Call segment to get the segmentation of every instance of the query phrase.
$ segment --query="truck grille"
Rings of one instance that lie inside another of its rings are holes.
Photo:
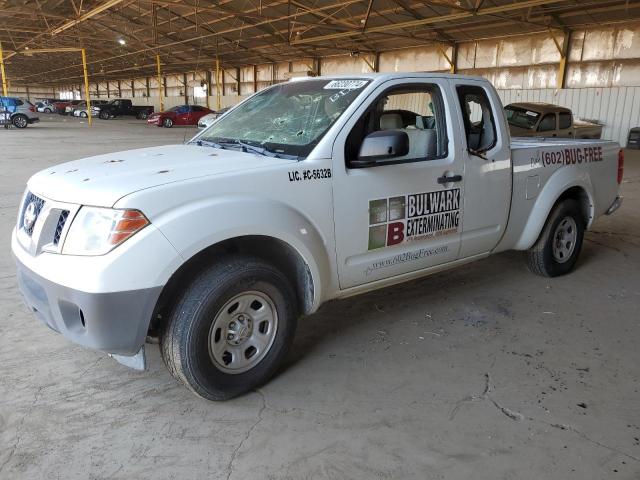
[[[54,235],[53,244],[57,246],[59,243],[61,236],[63,230],[70,212],[67,210],[62,210],[58,218],[56,229]]]
[[[21,228],[26,232],[28,236],[31,236],[36,223],[42,209],[44,207],[45,201],[41,198],[37,196],[30,192],[28,192],[23,203],[21,211],[20,218],[19,228]],[[32,203],[34,206],[33,214],[34,216],[33,221],[29,225],[25,225],[25,217],[29,208]]]

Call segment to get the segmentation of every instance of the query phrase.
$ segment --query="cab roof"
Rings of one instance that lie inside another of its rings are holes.
[[[571,113],[571,109],[552,104],[539,102],[523,102],[521,103],[511,103],[505,107],[514,107],[537,112],[542,114],[549,113]]]

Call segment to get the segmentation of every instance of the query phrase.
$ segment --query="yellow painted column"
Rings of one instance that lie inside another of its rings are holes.
[[[0,72],[2,76],[2,82],[3,96],[7,96],[8,94],[7,82],[5,70],[4,65],[4,60],[2,46],[1,41],[0,44]]]
[[[164,111],[163,94],[163,89],[162,80],[161,69],[160,58],[159,54],[156,55],[157,65],[158,87],[159,93],[160,111]]]
[[[89,84],[85,49],[83,48],[81,51],[82,58],[84,79],[85,95],[85,99],[87,111],[88,126],[91,127],[92,125],[92,114],[90,97],[89,88]]]

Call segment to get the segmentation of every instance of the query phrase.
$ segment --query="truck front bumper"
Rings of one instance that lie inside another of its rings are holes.
[[[57,284],[40,276],[28,268],[16,258],[18,285],[27,306],[36,316],[42,322],[75,343],[112,354],[127,356],[132,356],[139,353],[145,339],[150,319],[161,291],[163,287],[104,293],[90,293]]]

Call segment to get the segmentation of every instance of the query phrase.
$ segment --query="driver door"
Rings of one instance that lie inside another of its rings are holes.
[[[457,144],[454,133],[459,131],[457,120],[450,107],[452,94],[446,80],[418,78],[389,81],[379,87],[347,122],[336,138],[333,154],[334,215],[338,272],[341,290],[415,272],[456,260],[459,252],[462,224],[464,181],[464,163],[462,155],[456,155]],[[365,137],[372,134],[380,135],[389,130],[405,133],[409,141],[408,153],[365,168],[356,167]]]
[[[189,125],[189,123],[191,112],[191,107],[189,106],[181,106],[176,113],[176,122],[174,122],[178,125]]]

